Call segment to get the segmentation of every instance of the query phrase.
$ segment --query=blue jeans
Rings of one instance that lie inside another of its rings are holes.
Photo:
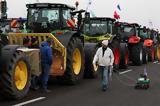
[[[99,66],[99,70],[101,74],[102,84],[102,86],[107,86],[108,84],[108,80],[109,74],[108,76],[109,67],[105,66]]]
[[[50,66],[49,64],[42,63],[42,67],[41,80],[42,87],[43,89],[47,89],[49,76]]]
[[[31,86],[34,88],[39,85],[37,85],[38,80],[38,76],[34,75],[32,75]]]

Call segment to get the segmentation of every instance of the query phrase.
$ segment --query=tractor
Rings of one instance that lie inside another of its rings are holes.
[[[141,38],[139,36],[138,30],[140,27],[141,26],[136,23],[130,23],[122,22],[118,22],[116,23],[115,24],[115,29],[116,33],[120,36],[121,42],[125,42],[127,45],[129,52],[129,57],[130,63],[131,61],[133,65],[142,65],[142,64],[147,62],[147,52],[146,48],[143,44],[143,42],[141,42]]]
[[[152,29],[151,29],[144,27],[143,28],[139,28],[139,35],[141,38],[141,42],[144,42],[144,46],[146,46],[147,47],[148,61],[155,61],[157,58],[157,54],[158,50],[157,52],[158,42],[158,32]]]
[[[75,11],[74,12],[75,8],[65,4],[53,3],[34,3],[32,4],[27,4],[27,21],[26,29],[28,33],[8,33],[9,44],[1,46],[0,51],[0,81],[1,93],[6,97],[13,99],[19,99],[24,97],[28,93],[30,86],[31,76],[36,70],[36,73],[40,73],[41,71],[39,46],[41,45],[41,42],[46,41],[47,38],[51,38],[54,42],[52,46],[53,52],[53,62],[51,66],[50,72],[50,76],[56,78],[61,81],[67,84],[76,84],[83,78],[84,74],[85,55],[84,52],[84,37],[82,36],[81,31],[83,24],[82,14],[86,11],[83,10]],[[33,43],[37,45],[36,49],[31,46]],[[74,16],[78,17],[77,20],[77,24],[75,23]],[[28,43],[31,45],[25,45],[25,43]],[[27,38],[27,42],[26,41]]]
[[[98,73],[94,71],[92,65],[92,61],[96,51],[99,46],[101,45],[101,41],[104,40],[109,40],[109,46],[112,50],[114,54],[114,69],[116,69],[116,70],[120,68],[127,68],[128,64],[128,49],[126,44],[125,43],[121,43],[120,37],[115,33],[114,28],[114,24],[116,20],[108,17],[91,17],[88,22],[85,22],[83,33],[84,33],[85,45],[85,54],[86,58],[85,71],[93,70],[88,73],[87,71],[87,74],[89,74],[94,77],[94,76]]]

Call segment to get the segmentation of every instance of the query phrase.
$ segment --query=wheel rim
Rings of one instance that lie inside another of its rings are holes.
[[[19,61],[16,66],[15,71],[15,78],[14,76],[15,80],[15,84],[18,90],[20,90],[24,89],[24,88],[26,85],[28,79],[27,66],[25,62],[23,61]]]
[[[125,60],[126,66],[128,64],[129,60],[129,52],[127,51],[126,53]]]
[[[152,60],[154,60],[154,48],[152,48]]]
[[[81,65],[81,54],[79,49],[77,48],[76,48],[73,53],[73,70],[76,75],[78,75],[80,73]]]
[[[146,54],[146,62],[148,62],[148,54]]]
[[[140,61],[142,62],[143,55],[142,50],[141,48],[140,53]]]
[[[114,50],[114,64],[118,65],[119,63],[119,50],[120,49],[116,48]]]

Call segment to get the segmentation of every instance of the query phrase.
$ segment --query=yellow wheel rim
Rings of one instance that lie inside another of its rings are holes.
[[[73,70],[76,75],[78,75],[80,73],[81,67],[81,54],[78,48],[76,48],[73,53]]]
[[[27,70],[28,72],[27,67],[27,66],[25,62],[23,61],[19,61],[16,66],[15,71],[15,78],[14,76],[15,80],[15,84],[18,90],[20,90],[24,89],[24,88],[26,85],[28,79],[28,75]]]

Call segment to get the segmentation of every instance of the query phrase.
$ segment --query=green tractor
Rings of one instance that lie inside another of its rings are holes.
[[[9,33],[8,36],[9,44],[1,46],[0,51],[0,81],[1,93],[6,97],[13,99],[19,99],[25,97],[28,92],[30,87],[31,75],[35,71],[41,72],[40,58],[39,53],[39,47],[42,41],[46,41],[47,38],[50,38],[54,40],[54,44],[52,45],[53,53],[53,62],[51,66],[50,72],[50,76],[57,78],[65,83],[70,84],[76,84],[83,78],[84,72],[85,55],[84,50],[84,38],[81,33],[82,25],[83,21],[82,17],[82,13],[85,12],[84,10],[74,11],[75,8],[65,4],[53,3],[36,3],[32,4],[27,4],[27,22],[26,29],[28,33]],[[75,24],[73,17],[78,14],[77,24]],[[37,49],[32,48],[32,44],[37,45]]]
[[[127,68],[128,64],[128,49],[126,44],[121,42],[120,37],[116,34],[114,29],[115,25],[114,26],[115,20],[115,19],[104,17],[95,17],[93,18],[89,18],[91,19],[87,22],[85,22],[83,33],[84,33],[85,45],[85,53],[86,59],[85,70],[90,77],[90,75],[94,77],[97,75],[97,72],[94,71],[92,65],[92,61],[94,56],[97,49],[101,44],[101,41],[104,40],[109,40],[109,46],[112,50],[114,54],[114,69],[125,68]],[[90,72],[89,74],[87,71],[90,71]],[[92,70],[91,72],[90,70]]]

